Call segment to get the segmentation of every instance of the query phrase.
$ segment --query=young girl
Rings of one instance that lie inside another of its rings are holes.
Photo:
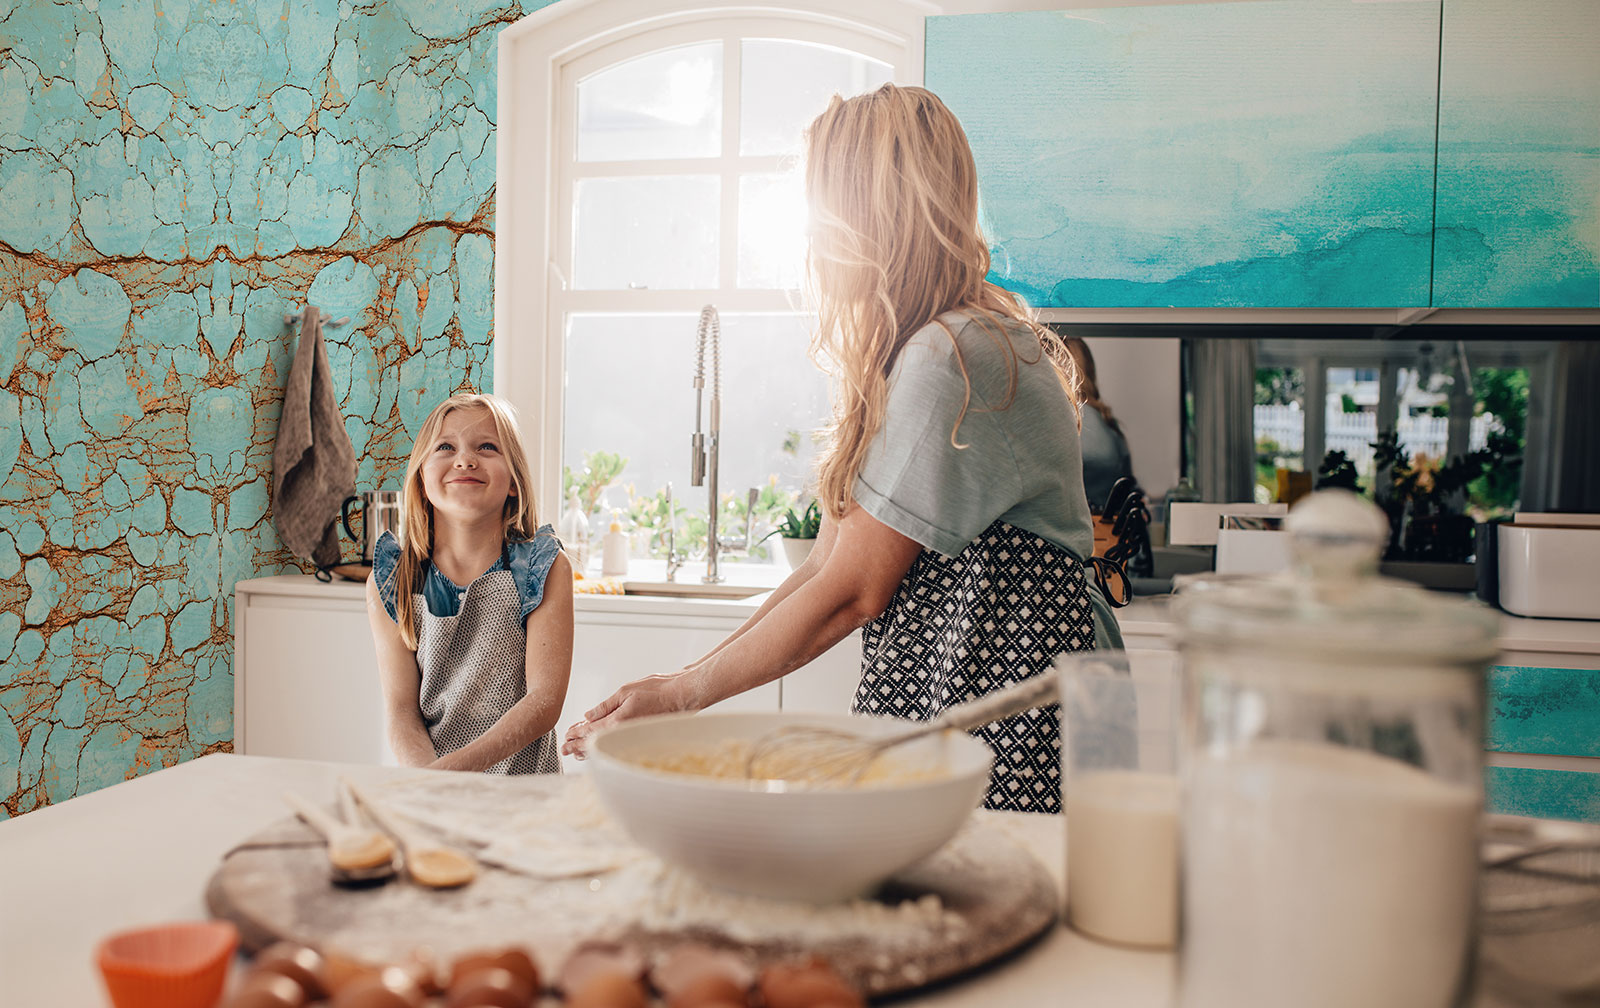
[[[409,459],[403,493],[404,543],[386,532],[376,544],[367,601],[384,694],[389,741],[401,765],[504,773],[558,773],[561,767],[554,727],[567,691],[573,640],[572,572],[551,527],[537,524],[525,451],[510,406],[494,396],[460,393],[439,404],[424,422]]]
[[[687,669],[628,683],[568,732],[566,751],[581,752],[586,735],[620,718],[706,706],[803,666],[858,627],[863,628],[863,671],[855,702],[857,712],[920,719],[1048,669],[1058,653],[1121,645],[1112,611],[1084,574],[1094,537],[1082,477],[1072,364],[1054,334],[1034,323],[1013,295],[986,281],[990,258],[978,225],[976,168],[960,124],[944,105],[925,89],[887,85],[872,93],[834,102],[808,129],[806,183],[812,214],[810,265],[818,296],[818,357],[833,373],[836,392],[831,442],[817,472],[826,520],[810,557],[731,638]],[[1056,812],[1060,807],[1058,713],[1054,706],[995,722],[976,731],[997,755],[985,804],[994,808]]]

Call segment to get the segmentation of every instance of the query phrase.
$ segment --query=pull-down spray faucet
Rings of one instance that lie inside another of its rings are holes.
[[[718,491],[720,424],[720,318],[714,305],[706,305],[700,314],[697,332],[695,384],[695,427],[692,436],[690,481],[693,486],[708,485],[707,568],[702,580],[707,585],[724,581],[718,570],[719,552],[747,552],[751,546],[753,508],[759,492],[754,487],[748,493],[744,538],[723,540],[718,536],[719,500]],[[711,346],[712,381],[709,408],[709,433],[701,433],[702,398],[705,387],[705,356],[708,339]]]

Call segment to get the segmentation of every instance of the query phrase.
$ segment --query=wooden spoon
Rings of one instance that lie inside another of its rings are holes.
[[[351,880],[372,880],[393,874],[396,850],[393,842],[380,831],[341,821],[293,792],[285,791],[283,797],[302,819],[324,836],[327,843],[328,858],[335,873]]]
[[[366,811],[401,847],[406,872],[417,884],[432,888],[452,888],[462,886],[473,880],[477,872],[477,861],[468,854],[421,835],[401,824],[395,815],[373,802],[370,795],[358,789],[347,778],[343,783]]]

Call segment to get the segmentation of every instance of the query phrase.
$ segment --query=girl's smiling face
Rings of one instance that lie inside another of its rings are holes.
[[[502,516],[506,499],[514,494],[511,472],[493,417],[486,408],[454,409],[447,415],[421,469],[423,488],[435,511],[463,520]]]

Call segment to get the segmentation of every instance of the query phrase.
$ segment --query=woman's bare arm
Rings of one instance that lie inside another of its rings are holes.
[[[527,617],[525,668],[526,693],[477,739],[431,763],[437,769],[482,771],[534,743],[555,726],[565,700],[571,668],[574,612],[571,567],[564,554],[559,554],[548,573],[541,602]]]
[[[398,762],[406,766],[428,766],[438,757],[423,722],[420,707],[420,673],[414,651],[405,645],[395,620],[391,618],[384,607],[375,577],[370,577],[366,589],[369,623],[373,635],[383,696],[386,731],[390,746]]]
[[[564,752],[581,753],[586,736],[617,721],[650,714],[699,709],[778,678],[810,661],[884,611],[923,547],[885,525],[856,506],[839,521],[835,538],[816,572],[800,583],[760,619],[696,664],[678,672],[648,677],[626,684],[568,732]]]
[[[688,665],[688,669],[697,668],[755,626],[780,603],[812,578],[823,566],[837,535],[836,524],[824,515],[815,544],[802,565],[794,570],[763,602],[754,613],[731,634],[704,656]]]

